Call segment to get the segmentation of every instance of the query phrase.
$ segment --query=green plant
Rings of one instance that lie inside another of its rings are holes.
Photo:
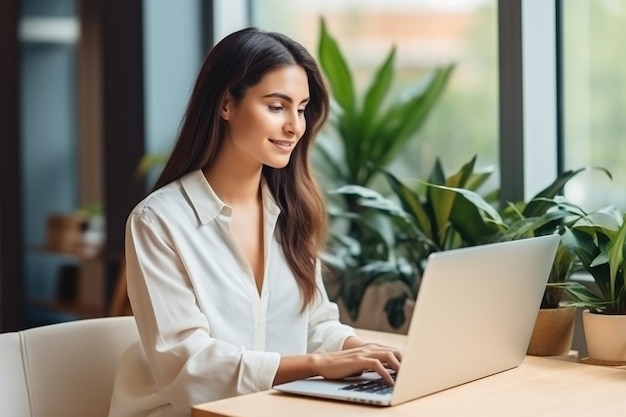
[[[394,282],[405,291],[388,301],[386,308],[389,324],[398,328],[405,320],[401,307],[407,298],[415,299],[426,258],[431,252],[449,249],[466,244],[449,224],[455,194],[430,187],[423,186],[417,190],[410,189],[388,172],[383,172],[395,194],[387,198],[374,189],[358,185],[345,185],[332,192],[351,197],[358,208],[353,211],[342,211],[334,214],[336,219],[345,219],[357,226],[360,233],[359,238],[346,233],[344,229],[331,229],[329,248],[322,258],[330,271],[326,276],[328,285],[336,290],[330,295],[337,299],[342,299],[352,319],[357,318],[363,294],[370,285],[386,282]],[[451,186],[462,186],[477,190],[486,180],[493,170],[474,171],[475,157],[457,172],[446,177],[440,160],[436,161],[429,180]],[[483,208],[493,210],[485,200]]]
[[[527,201],[510,202],[495,215],[491,211],[490,216],[486,216],[485,201],[480,201],[480,197],[469,190],[458,189],[454,191],[462,196],[468,202],[473,203],[464,205],[462,216],[454,216],[451,221],[459,231],[463,231],[464,240],[469,244],[478,244],[489,241],[511,240],[554,233],[559,233],[562,237],[551,270],[541,304],[541,308],[558,308],[561,302],[563,289],[560,285],[569,281],[573,273],[579,270],[577,255],[572,251],[570,246],[565,244],[563,236],[569,228],[588,216],[583,210],[560,195],[568,181],[582,172],[592,169],[600,170],[612,179],[610,172],[602,168],[585,168],[564,172],[543,190]],[[473,229],[463,225],[463,218],[471,221]],[[488,229],[489,224],[497,226],[498,230],[495,234]],[[469,217],[463,217],[468,213],[474,213]]]
[[[421,127],[444,90],[453,69],[452,65],[435,69],[419,79],[413,85],[403,89],[403,93],[394,97],[389,97],[396,72],[395,68],[396,48],[392,48],[373,76],[363,95],[357,94],[354,76],[336,41],[328,32],[325,22],[321,17],[318,54],[321,68],[330,87],[332,102],[329,129],[316,141],[315,154],[316,170],[329,197],[328,209],[331,222],[331,231],[328,242],[329,250],[321,256],[326,268],[325,279],[332,297],[344,300],[352,318],[356,318],[360,302],[367,287],[374,282],[392,281],[401,283],[406,291],[396,299],[389,301],[387,308],[389,312],[401,310],[398,306],[416,293],[415,264],[396,252],[397,234],[389,217],[367,210],[361,210],[354,195],[329,191],[344,185],[370,186],[377,172],[387,167]]]
[[[609,314],[626,314],[626,271],[625,264],[626,242],[626,214],[622,214],[618,209],[612,207],[601,210],[587,217],[577,224],[567,229],[564,238],[565,243],[577,256],[580,263],[586,272],[590,274],[598,289],[591,289],[579,282],[571,281],[554,286],[564,289],[573,300],[570,304],[579,307],[587,308],[594,313]]]
[[[412,86],[403,89],[403,94],[388,101],[388,95],[394,79],[396,50],[393,46],[386,58],[377,70],[362,99],[358,99],[353,75],[335,39],[329,34],[324,19],[320,18],[319,64],[331,89],[333,102],[330,121],[336,132],[335,138],[325,137],[318,140],[316,149],[320,154],[324,162],[323,171],[330,179],[333,187],[347,184],[368,185],[376,172],[393,161],[409,139],[417,132],[441,95],[453,69],[452,65],[436,69],[420,79]]]
[[[138,178],[144,178],[152,172],[162,168],[166,163],[170,155],[170,151],[164,151],[158,152],[148,153],[142,156],[136,169],[135,176]]]
[[[540,307],[541,309],[557,308],[561,305],[563,289],[551,284],[561,284],[569,281],[572,275],[577,269],[577,259],[575,254],[561,241],[559,244],[548,280],[548,284],[545,288]]]
[[[428,256],[432,252],[488,243],[563,232],[586,215],[583,210],[568,201],[559,194],[568,181],[586,168],[565,172],[527,202],[519,201],[497,209],[497,192],[483,197],[476,191],[487,179],[492,170],[475,171],[476,156],[453,175],[444,177],[441,163],[437,160],[428,182],[418,181],[417,188],[411,188],[389,173],[384,173],[394,193],[390,196],[385,196],[370,188],[352,185],[339,188],[336,193],[353,195],[361,210],[344,214],[370,230],[367,236],[371,237],[378,248],[383,248],[375,261],[387,265],[383,275],[370,274],[367,280],[359,274],[373,259],[365,257],[353,257],[343,264],[350,271],[343,290],[337,296],[343,296],[351,313],[358,314],[358,304],[365,289],[356,287],[394,279],[393,272],[403,266],[403,271],[412,271],[414,286],[407,284],[407,274],[394,278],[406,285],[408,296],[415,296],[419,287],[419,280]],[[549,280],[556,284],[568,281],[574,268],[576,258],[562,244],[558,251]],[[557,307],[560,300],[560,290],[547,286],[545,296],[544,307]],[[379,219],[376,223],[372,222],[372,213],[383,216],[393,228],[394,233],[378,233],[374,224],[385,224]],[[345,250],[337,255],[363,255],[362,251]],[[358,242],[351,242],[353,248],[361,249]],[[400,321],[394,317],[389,317],[390,323]],[[372,269],[367,272],[380,271],[382,269]]]

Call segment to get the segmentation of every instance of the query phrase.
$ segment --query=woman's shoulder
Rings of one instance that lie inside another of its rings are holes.
[[[133,215],[141,217],[150,217],[155,216],[160,217],[172,212],[172,210],[183,205],[184,205],[185,199],[183,191],[179,180],[176,180],[151,192],[146,196],[135,206],[131,212],[131,216]]]
[[[131,215],[153,220],[157,219],[177,222],[183,219],[191,218],[195,219],[200,214],[196,213],[202,208],[210,207],[212,212],[218,212],[223,204],[219,201],[210,188],[201,170],[195,170],[153,191],[138,203],[132,210]]]

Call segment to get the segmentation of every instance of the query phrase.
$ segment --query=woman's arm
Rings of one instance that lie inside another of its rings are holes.
[[[401,354],[399,350],[391,347],[372,343],[363,343],[356,337],[350,337],[343,346],[361,343],[358,347],[354,347],[334,352],[282,357],[274,381],[274,385],[315,376],[321,376],[328,379],[339,379],[359,374],[366,370],[372,370],[378,373],[388,384],[393,385],[394,382],[387,369],[397,370],[400,366]]]
[[[243,348],[241,342],[237,344],[214,338],[207,316],[200,308],[197,291],[203,291],[205,297],[220,297],[229,290],[224,288],[220,293],[192,288],[192,274],[215,274],[189,261],[185,266],[176,250],[184,243],[189,245],[188,239],[181,233],[181,229],[163,229],[166,222],[146,211],[131,214],[128,222],[126,246],[128,293],[151,372],[161,395],[179,411],[188,410],[194,404],[271,388],[280,360],[280,353],[257,351]],[[210,246],[215,254],[217,245],[200,242],[196,246]],[[236,304],[231,312],[233,321],[238,313]],[[233,332],[242,332],[241,326],[233,325]],[[215,310],[209,314],[219,314]]]
[[[313,376],[320,376],[330,379],[339,379],[359,374],[367,370],[373,370],[380,374],[388,383],[394,384],[387,368],[398,370],[401,358],[401,353],[397,348],[374,343],[367,343],[354,334],[354,330],[340,322],[337,305],[329,300],[322,278],[320,264],[318,260],[316,275],[316,280],[319,292],[319,296],[309,312],[308,351],[310,355],[305,355],[282,357],[274,381],[274,385]]]

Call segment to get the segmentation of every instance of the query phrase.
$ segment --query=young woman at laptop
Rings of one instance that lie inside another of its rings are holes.
[[[373,369],[392,385],[388,369],[398,370],[401,354],[397,349],[360,340],[350,327],[340,324],[336,306],[329,301],[322,281],[318,254],[325,238],[326,215],[323,200],[310,171],[308,157],[314,138],[327,118],[329,96],[316,62],[301,45],[282,35],[249,28],[231,34],[215,46],[204,61],[190,99],[177,142],[153,192],[136,206],[128,218],[126,233],[126,260],[128,293],[142,342],[128,352],[118,371],[109,416],[188,416],[194,404],[267,389],[277,384],[313,376],[337,379]]]

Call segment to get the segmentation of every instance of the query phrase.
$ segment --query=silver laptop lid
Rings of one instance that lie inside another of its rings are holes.
[[[422,280],[410,326],[402,365],[398,373],[391,404],[396,404],[516,367],[524,358],[559,241],[558,234],[434,253],[430,257]]]

